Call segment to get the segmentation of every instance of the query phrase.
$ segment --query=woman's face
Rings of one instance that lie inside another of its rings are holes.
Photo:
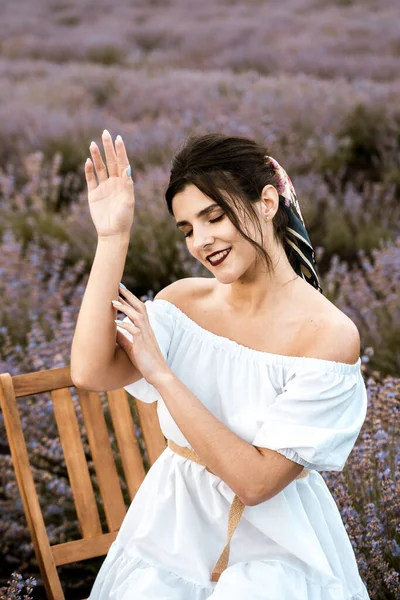
[[[243,238],[220,206],[204,194],[195,185],[190,184],[181,192],[175,195],[173,199],[173,210],[177,225],[184,235],[188,249],[192,256],[202,264],[222,283],[230,283],[238,279],[250,270],[254,270],[257,255],[253,246]],[[230,248],[230,252],[220,265],[214,265],[206,258],[212,253]],[[249,236],[259,240],[250,223],[249,227],[250,231]]]

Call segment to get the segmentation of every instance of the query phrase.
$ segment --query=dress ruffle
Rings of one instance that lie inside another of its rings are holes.
[[[210,582],[210,586],[187,580],[181,576],[138,556],[127,556],[117,540],[112,545],[98,575],[88,600],[131,600],[136,597],[142,600],[242,600],[246,598],[253,600],[308,600],[370,600],[364,585],[356,595],[346,595],[340,582],[324,587],[306,577],[304,573],[279,560],[256,561],[237,563],[223,572],[218,583]]]
[[[158,565],[155,565],[139,556],[130,556],[125,553],[123,548],[116,539],[111,546],[99,572],[88,600],[132,600],[136,598],[143,600],[206,600],[212,593],[215,586],[211,581],[208,587],[196,582],[190,581]]]

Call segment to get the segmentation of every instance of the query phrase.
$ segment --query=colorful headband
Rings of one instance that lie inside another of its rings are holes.
[[[289,217],[289,223],[287,227],[288,236],[286,238],[287,243],[294,249],[296,259],[294,269],[296,273],[322,293],[322,287],[320,286],[315,259],[315,253],[310,241],[304,222],[293,184],[286,172],[276,160],[270,156],[266,156],[267,162],[274,167],[276,185],[281,202]]]

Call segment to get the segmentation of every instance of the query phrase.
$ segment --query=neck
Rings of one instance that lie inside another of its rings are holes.
[[[302,279],[296,273],[291,265],[283,248],[279,245],[275,245],[273,249],[268,249],[269,255],[272,261],[273,269],[268,273],[264,263],[257,259],[257,264],[232,284],[218,284],[223,286],[220,290],[224,297],[224,301],[232,311],[239,312],[243,315],[249,316],[257,314],[260,310],[276,307],[276,303],[292,293],[293,285]]]

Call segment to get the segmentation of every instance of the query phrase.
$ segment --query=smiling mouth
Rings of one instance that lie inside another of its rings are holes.
[[[220,259],[215,262],[213,261],[209,258],[207,259],[210,263],[213,266],[217,266],[221,264],[227,257],[229,254],[231,250],[231,247]]]

